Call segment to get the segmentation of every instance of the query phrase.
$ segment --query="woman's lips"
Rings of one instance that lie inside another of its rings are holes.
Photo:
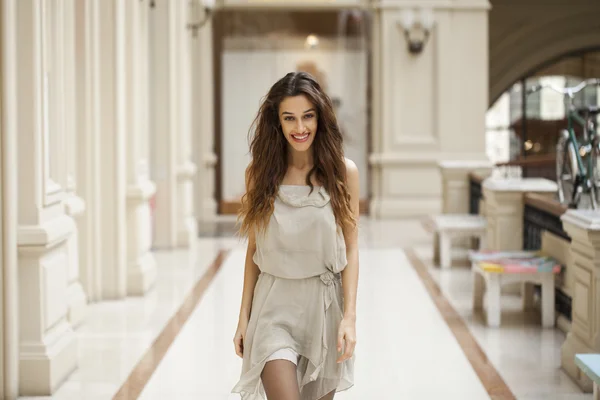
[[[306,132],[308,133],[298,134],[292,134],[291,136],[294,141],[298,143],[301,143],[307,141],[309,136],[310,136],[310,133]]]

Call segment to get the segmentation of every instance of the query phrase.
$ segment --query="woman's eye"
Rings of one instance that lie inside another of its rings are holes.
[[[285,117],[285,121],[292,121],[294,118],[295,117]]]
[[[307,119],[312,118],[315,116],[312,114],[309,114],[305,115],[306,120]]]

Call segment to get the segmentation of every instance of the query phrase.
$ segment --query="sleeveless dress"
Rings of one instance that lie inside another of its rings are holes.
[[[311,194],[309,186],[281,185],[275,200],[273,213],[266,231],[256,235],[256,250],[253,259],[261,271],[256,284],[250,317],[245,338],[241,378],[231,392],[240,393],[243,400],[261,400],[266,398],[261,379],[261,373],[270,355],[281,349],[290,349],[299,354],[297,376],[301,400],[317,400],[332,391],[343,391],[353,386],[354,356],[338,365],[337,340],[338,328],[343,316],[343,294],[340,272],[346,267],[346,248],[343,235],[336,225],[329,195],[323,186],[315,186]]]

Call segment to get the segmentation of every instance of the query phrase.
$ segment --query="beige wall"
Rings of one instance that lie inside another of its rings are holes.
[[[404,10],[413,9],[420,2],[395,0],[386,0],[376,14],[374,53],[373,153],[370,160],[373,170],[371,211],[376,216],[406,216],[436,213],[441,210],[441,178],[437,163],[442,160],[485,160],[485,114],[487,107],[487,25],[488,1],[431,2],[435,22],[430,38],[421,54],[412,56],[407,50],[405,38],[398,28]]]
[[[600,3],[596,0],[553,0],[551,7],[545,0],[491,0],[489,45],[490,51],[490,87],[489,100],[491,104],[513,83],[524,75],[563,55],[591,48],[600,48]]]
[[[269,0],[256,3],[253,7],[284,8],[328,8],[356,4],[369,8],[374,18],[372,49],[373,53],[371,146],[373,150],[369,157],[370,179],[360,183],[371,193],[371,214],[382,217],[427,214],[438,212],[441,207],[441,179],[437,163],[442,160],[485,160],[485,114],[488,102],[488,49],[487,38],[489,1],[485,0],[434,1],[398,0],[332,2],[328,1],[296,2]],[[435,21],[430,38],[422,54],[412,55],[408,52],[405,37],[398,25],[407,10],[419,11],[424,5],[431,10]],[[240,2],[224,1],[219,4],[240,6]],[[224,173],[223,180],[234,179]]]

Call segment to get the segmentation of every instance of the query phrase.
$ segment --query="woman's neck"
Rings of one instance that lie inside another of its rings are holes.
[[[313,154],[311,150],[303,152],[299,152],[292,149],[289,153],[288,162],[289,166],[299,170],[311,169],[314,164],[314,159]]]

